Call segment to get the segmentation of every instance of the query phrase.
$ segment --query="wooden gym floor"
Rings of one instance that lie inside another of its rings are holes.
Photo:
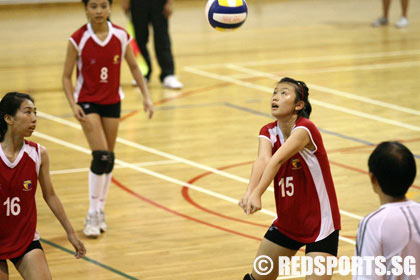
[[[158,66],[154,64],[155,71],[149,86],[157,112],[151,121],[142,113],[138,90],[130,86],[131,80],[127,65],[123,66],[122,84],[126,95],[116,151],[117,162],[106,208],[109,231],[96,240],[85,238],[81,232],[88,206],[87,172],[90,162],[88,146],[77,122],[73,118],[61,87],[61,77],[68,36],[86,21],[82,4],[14,6],[0,6],[0,94],[10,91],[28,92],[35,97],[39,115],[37,131],[31,139],[47,147],[50,154],[54,185],[76,230],[89,251],[85,260],[75,260],[70,253],[71,248],[61,227],[38,193],[38,228],[54,279],[241,279],[251,268],[259,242],[274,217],[274,194],[269,190],[263,197],[264,211],[247,218],[236,204],[245,190],[252,163],[257,153],[257,136],[261,126],[271,121],[269,102],[275,83],[283,76],[290,76],[308,83],[313,110],[311,118],[321,130],[330,161],[342,215],[342,225],[339,256],[353,256],[357,226],[361,218],[378,207],[379,201],[371,189],[367,174],[367,159],[375,144],[385,140],[401,140],[412,150],[419,165],[420,149],[420,19],[420,1],[411,1],[409,13],[410,26],[401,30],[394,27],[372,28],[369,23],[381,14],[380,0],[283,0],[249,0],[249,17],[245,25],[235,32],[219,32],[211,29],[204,16],[205,1],[175,1],[175,12],[170,22],[177,74],[186,87],[180,91],[164,90],[158,80]],[[127,21],[116,2],[113,8],[112,21],[124,27]],[[420,181],[419,176],[407,196],[420,202]],[[400,12],[399,1],[392,1],[391,22],[396,22]],[[21,279],[9,263],[12,279]],[[341,280],[351,276],[334,275]]]

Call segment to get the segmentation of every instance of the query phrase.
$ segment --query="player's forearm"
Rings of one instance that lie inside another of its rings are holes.
[[[126,13],[128,12],[130,8],[131,2],[130,0],[121,0],[121,6],[122,10]]]
[[[279,169],[281,164],[272,159],[269,162],[265,168],[260,180],[257,186],[254,190],[253,192],[255,192],[259,195],[262,196],[262,195],[266,190],[273,180],[275,176],[275,175]]]
[[[63,77],[63,87],[65,94],[66,97],[71,108],[73,108],[75,105],[76,104],[73,96],[73,87],[71,78],[65,77]]]
[[[258,185],[258,184],[260,181],[265,168],[268,163],[268,160],[257,158],[252,167],[251,175],[250,178],[248,186],[247,191],[251,193]]]
[[[131,67],[130,68],[131,71],[133,76],[136,81],[138,86],[139,86],[143,98],[150,98],[150,94],[146,85],[145,79],[144,79],[140,69],[136,64],[135,66]]]

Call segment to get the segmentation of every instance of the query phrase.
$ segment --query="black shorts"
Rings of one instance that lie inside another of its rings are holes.
[[[11,258],[10,261],[15,265],[19,262],[22,257],[29,252],[35,249],[39,249],[43,250],[43,249],[39,240],[35,240],[37,241],[32,241],[25,251],[21,256],[15,258]]]
[[[120,102],[113,104],[99,104],[86,102],[82,102],[80,103],[76,103],[81,106],[85,114],[95,113],[101,116],[101,117],[116,118],[120,118],[121,112],[121,102]]]
[[[335,230],[335,231],[325,238],[319,241],[311,243],[302,243],[292,239],[288,237],[283,234],[272,224],[269,229],[266,233],[264,237],[268,240],[280,246],[293,250],[299,250],[301,247],[306,245],[305,254],[313,252],[322,252],[330,254],[337,257],[339,234],[339,230]]]

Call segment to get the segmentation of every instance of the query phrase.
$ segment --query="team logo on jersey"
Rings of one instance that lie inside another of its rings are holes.
[[[118,64],[120,61],[120,56],[119,55],[115,55],[113,59],[113,63],[116,64]]]
[[[293,159],[291,163],[292,163],[292,169],[294,170],[301,169],[302,167],[299,159]]]
[[[31,180],[25,180],[23,183],[23,191],[31,191],[32,189],[32,184]]]

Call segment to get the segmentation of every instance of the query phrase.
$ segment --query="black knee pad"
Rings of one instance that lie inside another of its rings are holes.
[[[115,154],[112,152],[110,152],[110,158],[107,166],[104,172],[104,173],[108,174],[112,172],[114,166],[115,158]]]
[[[251,274],[246,274],[243,279],[244,280],[255,280]]]
[[[109,151],[101,150],[95,150],[97,151],[92,151],[92,154],[93,158],[91,164],[91,168],[90,168],[92,172],[98,175],[101,175],[105,173],[108,168],[110,164],[110,162],[113,162],[113,153]]]

